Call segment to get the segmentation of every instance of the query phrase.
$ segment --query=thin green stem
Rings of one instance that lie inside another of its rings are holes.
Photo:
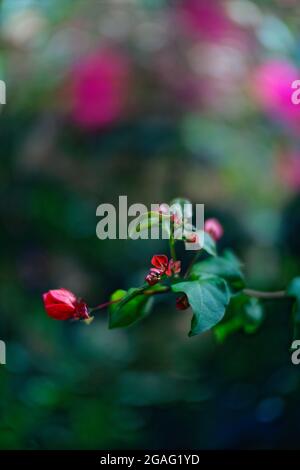
[[[260,291],[246,288],[242,291],[245,295],[262,299],[272,299],[287,298],[290,296],[284,290],[271,292],[267,291]],[[147,285],[144,285],[135,292],[133,294],[132,298],[138,295],[154,296],[155,295],[164,294],[171,291],[171,286],[162,286],[158,289],[149,289]],[[109,301],[90,309],[90,313],[94,313],[98,310],[104,309],[110,305],[120,302],[123,298],[112,301]],[[184,277],[187,278],[187,272]],[[194,258],[193,263],[196,262]],[[197,258],[198,254],[194,257]]]
[[[122,299],[116,299],[118,300],[110,301],[106,302],[90,309],[90,313],[94,313],[98,310],[104,309],[105,308],[112,304],[119,302]]]
[[[150,296],[165,293],[171,290],[169,286],[162,286],[160,289],[150,290],[148,284],[144,284],[144,285],[132,293],[131,299],[137,296],[138,295],[142,295]],[[99,305],[90,309],[90,313],[94,313],[98,310],[104,309],[105,308],[113,304],[117,303],[121,301],[123,297],[122,298],[111,301],[106,302]]]
[[[285,298],[289,297],[285,290],[269,292],[267,291],[259,291],[251,289],[245,288],[244,290],[243,288],[243,293],[248,296],[253,297],[264,299],[272,299]]]
[[[161,289],[151,290],[152,289],[146,290],[142,293],[147,296],[157,295],[158,294],[162,294],[170,291],[171,290],[170,286],[163,286]]]
[[[198,251],[191,261],[188,267],[184,276],[184,279],[186,279],[189,275],[193,266],[199,258],[199,257],[201,253],[202,252]]]
[[[170,252],[171,258],[175,261],[177,260],[175,246],[175,241],[173,235],[171,235],[170,238]]]

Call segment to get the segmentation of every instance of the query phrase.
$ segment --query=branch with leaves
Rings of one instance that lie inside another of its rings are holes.
[[[152,214],[143,214],[139,230],[150,229],[153,223],[158,223],[163,229],[167,220],[170,228],[169,238],[170,258],[164,254],[154,255],[151,260],[151,267],[145,277],[145,283],[140,287],[114,291],[110,300],[91,309],[83,300],[78,298],[71,292],[63,288],[49,291],[43,295],[45,310],[49,316],[58,320],[80,320],[88,324],[92,322],[95,314],[104,309],[108,309],[109,317],[109,328],[127,327],[148,315],[153,307],[154,296],[163,295],[175,296],[175,305],[178,310],[191,309],[193,314],[189,336],[197,335],[212,329],[217,339],[221,341],[234,332],[254,333],[264,320],[263,300],[280,299],[289,297],[293,300],[292,315],[294,327],[294,338],[300,337],[300,277],[292,280],[287,289],[273,292],[256,291],[247,287],[239,259],[229,250],[224,251],[221,255],[217,255],[217,243],[223,234],[223,228],[216,219],[206,220],[204,227],[204,244],[196,254],[185,272],[182,272],[181,262],[176,255],[176,243],[180,242],[174,235],[184,221],[184,204],[188,201],[178,199],[170,206],[173,210],[167,211],[162,204],[158,217],[154,218]],[[193,244],[198,242],[199,232],[192,226],[184,235],[183,240]]]

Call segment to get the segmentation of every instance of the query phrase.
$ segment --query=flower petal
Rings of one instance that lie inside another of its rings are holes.
[[[70,306],[66,304],[48,304],[45,308],[47,314],[51,317],[58,320],[66,320],[74,317],[75,308]]]
[[[75,295],[70,291],[66,289],[62,288],[54,290],[50,290],[47,294],[48,294],[48,300],[52,299],[52,303],[66,303],[72,306],[76,301],[77,300]]]
[[[167,268],[168,264],[168,257],[165,255],[154,255],[151,260],[151,264],[155,267],[164,271]]]

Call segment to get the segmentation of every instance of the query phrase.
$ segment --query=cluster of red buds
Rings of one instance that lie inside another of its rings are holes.
[[[175,261],[172,259],[168,260],[168,257],[165,255],[156,255],[151,258],[151,263],[154,267],[150,268],[149,272],[145,278],[146,282],[151,286],[155,285],[156,283],[160,281],[162,276],[165,275],[171,277],[172,275],[180,273],[181,269],[181,261]]]
[[[204,231],[208,233],[213,239],[213,240],[218,241],[223,235],[224,231],[222,226],[219,221],[215,218],[210,218],[205,221],[204,227]],[[159,211],[158,211],[160,215],[166,215],[170,216],[170,220],[174,223],[175,226],[179,226],[184,222],[180,214],[175,210],[171,211],[169,206],[163,203],[159,205]],[[191,231],[186,230],[185,236],[185,240],[190,243],[194,243],[198,242],[198,235],[191,227]]]

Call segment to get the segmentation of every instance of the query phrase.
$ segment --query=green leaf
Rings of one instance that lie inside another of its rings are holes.
[[[203,240],[203,244],[201,247],[199,241],[199,246],[198,250],[203,250],[208,254],[212,256],[217,256],[216,242],[215,242],[209,234],[203,231],[199,230],[195,232],[198,236],[198,240]]]
[[[227,321],[226,322],[217,324],[213,329],[214,334],[216,339],[219,343],[223,343],[230,336],[241,329],[243,325],[243,322],[241,316],[236,316]]]
[[[109,306],[109,329],[128,326],[140,319],[144,317],[149,313],[153,299],[142,294],[140,289],[129,289],[128,291],[122,290],[118,290],[113,293],[110,300],[115,301],[120,300],[120,301]]]
[[[135,221],[135,224],[131,225],[129,232],[129,237],[135,239],[136,236],[141,234],[146,231],[147,233],[151,227],[161,227],[162,232],[165,232],[170,237],[170,215],[160,214],[157,212],[151,211],[140,215]]]
[[[174,284],[171,287],[174,292],[182,292],[186,294],[193,312],[193,316],[189,336],[193,336],[201,333],[211,328],[219,322],[223,318],[225,311],[230,299],[230,293],[227,284],[223,279],[213,276],[208,276],[197,280],[181,282]]]
[[[233,257],[233,258],[222,257],[216,256],[207,259],[201,262],[196,263],[193,267],[191,271],[191,275],[195,275],[200,276],[204,274],[210,274],[221,277],[228,281],[231,286],[237,289],[240,289],[244,287],[244,277],[242,271],[241,273],[240,264],[237,258]]]
[[[221,322],[213,328],[214,334],[218,342],[223,343],[229,336],[243,328],[244,318],[243,319],[244,304],[248,302],[248,297],[241,293],[242,294],[235,295],[231,297],[230,302],[226,310],[226,312]]]
[[[261,324],[264,318],[264,313],[262,305],[257,298],[252,298],[245,304],[244,309],[243,328],[245,333],[251,334],[257,331]]]
[[[231,261],[233,265],[237,266],[237,267],[241,268],[242,264],[238,257],[229,249],[227,249],[223,251],[222,256],[229,261]]]
[[[287,288],[287,294],[293,297],[300,303],[300,277],[295,277],[290,283]],[[300,315],[300,310],[299,313]],[[300,321],[300,318],[299,319]]]
[[[246,295],[240,292],[239,294],[232,296],[224,317],[220,323],[214,327],[214,333],[218,342],[224,342],[229,336],[238,331],[241,330],[248,334],[254,333],[260,326],[264,318],[264,312],[261,304],[256,298],[250,298]]]
[[[207,252],[209,254],[213,256],[217,256],[216,243],[210,235],[206,232],[204,232],[204,241],[203,250]]]
[[[295,277],[290,283],[287,289],[287,294],[295,298],[295,300],[293,308],[293,338],[295,339],[299,339],[300,335],[300,277]]]

